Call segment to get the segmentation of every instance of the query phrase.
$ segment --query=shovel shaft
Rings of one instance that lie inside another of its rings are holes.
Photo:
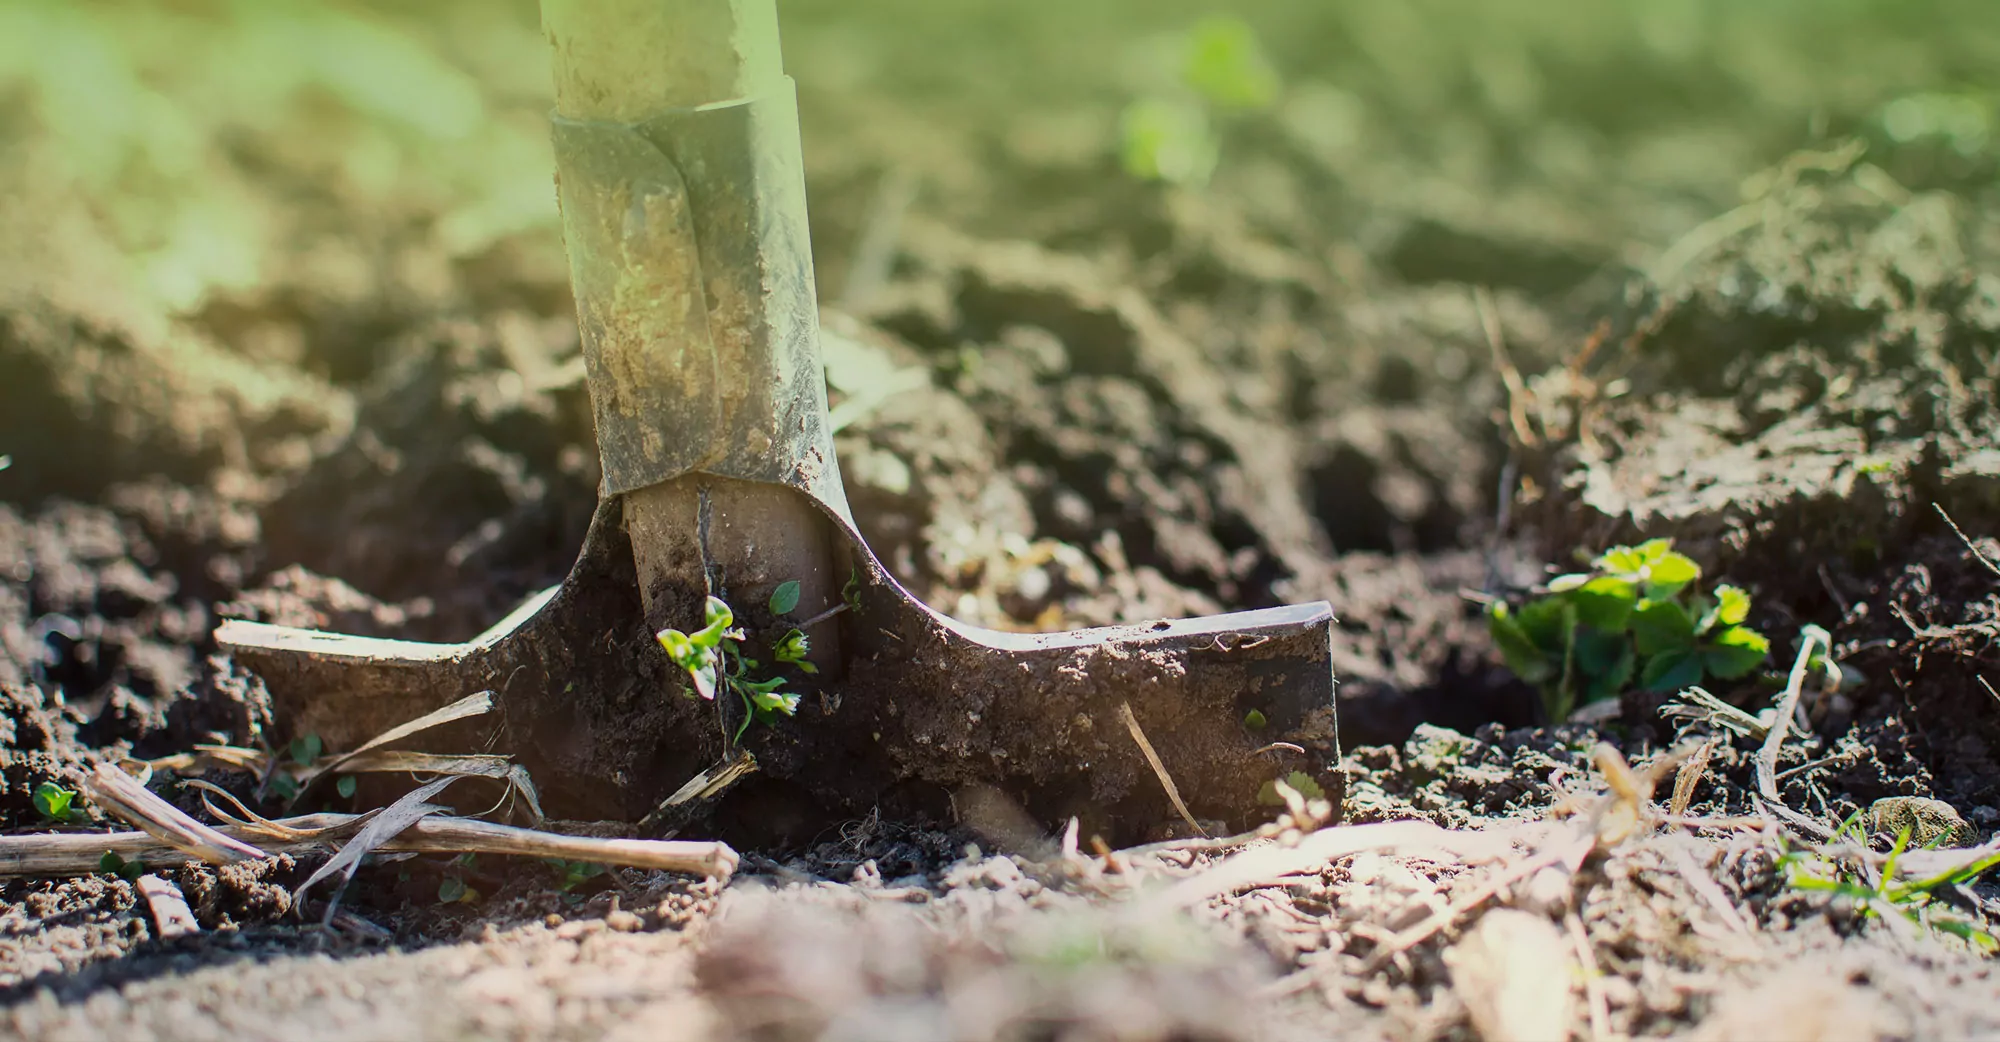
[[[792,82],[781,73],[774,0],[548,0],[543,15],[555,60],[557,181],[608,492],[625,493],[693,472],[793,485],[846,511],[828,436],[797,116]]]
[[[607,493],[624,494],[649,620],[685,628],[709,592],[742,604],[763,599],[779,582],[801,581],[804,605],[831,603],[838,590],[825,518],[785,485],[848,517],[828,429],[794,87],[782,70],[774,0],[545,0],[542,16],[553,54],[559,192]]]

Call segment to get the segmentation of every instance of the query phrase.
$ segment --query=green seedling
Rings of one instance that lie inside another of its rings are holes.
[[[1937,892],[1969,884],[2000,864],[2000,851],[1929,878],[1905,879],[1897,875],[1898,862],[1911,845],[1911,831],[1901,830],[1878,874],[1868,872],[1829,853],[1787,850],[1778,860],[1788,886],[1795,890],[1824,893],[1851,900],[1862,916],[1908,923],[1959,938],[1986,953],[2000,952],[2000,938],[1971,920],[1944,911]],[[1866,836],[1860,823],[1865,813],[1855,812],[1835,831],[1832,841],[1837,844],[1848,833],[1865,850]]]
[[[290,774],[280,771],[271,776],[267,784],[268,791],[283,803],[289,804],[297,799],[301,791],[299,783]]]
[[[795,666],[808,674],[817,674],[817,667],[806,659],[809,649],[809,640],[800,629],[792,628],[773,645],[773,657],[779,662]]]
[[[289,747],[289,752],[293,762],[302,767],[309,767],[318,759],[323,751],[323,743],[319,735],[309,733],[293,739]]]
[[[1280,86],[1279,78],[1250,25],[1236,16],[1218,15],[1203,19],[1190,30],[1184,45],[1182,81],[1210,104],[1227,109],[1252,109],[1266,107],[1276,100]]]
[[[605,873],[606,869],[603,864],[579,861],[568,861],[558,858],[544,858],[544,862],[559,872],[560,879],[556,885],[558,890],[568,893],[584,883]]]
[[[481,898],[479,892],[465,882],[462,873],[474,867],[476,855],[468,853],[455,856],[450,863],[445,876],[440,882],[437,896],[440,903],[447,904],[458,903],[473,904]]]
[[[100,858],[99,867],[100,871],[120,877],[129,882],[135,882],[145,871],[144,865],[139,860],[127,861],[115,852],[107,851]]]
[[[353,798],[358,788],[357,779],[351,775],[346,775],[338,778],[335,784],[336,792],[343,798]]]
[[[56,783],[44,781],[35,788],[32,798],[35,809],[44,819],[57,824],[69,824],[78,820],[80,814],[74,803],[76,793]]]
[[[1302,771],[1291,771],[1283,782],[1306,800],[1325,799],[1324,789],[1308,774]],[[1286,801],[1279,791],[1275,781],[1266,781],[1261,788],[1257,798],[1259,803],[1268,806],[1284,806]]]
[[[1280,80],[1251,27],[1239,17],[1214,15],[1194,25],[1180,41],[1180,61],[1175,89],[1137,99],[1125,108],[1120,120],[1120,161],[1131,177],[1197,188],[1208,182],[1220,156],[1220,137],[1216,127],[1233,114],[1269,107],[1279,96]]]
[[[723,687],[737,694],[745,709],[744,719],[730,740],[739,742],[752,720],[772,721],[777,715],[794,716],[800,695],[784,690],[785,678],[752,679],[760,662],[743,656],[737,646],[746,639],[743,630],[733,628],[734,613],[727,603],[710,595],[705,604],[704,627],[693,634],[670,628],[660,631],[656,637],[673,662],[689,675],[696,696],[712,701]],[[804,635],[794,628],[773,647],[779,661],[801,666],[804,671],[813,672],[802,660],[807,647]],[[791,592],[791,606],[796,607],[797,591]]]
[[[1253,708],[1246,713],[1243,719],[1243,723],[1246,728],[1253,731],[1260,731],[1268,726],[1268,720],[1262,712]]]
[[[842,592],[842,599],[848,610],[859,613],[861,607],[860,603],[861,583],[858,568],[850,571],[850,577],[843,587]]]
[[[1635,547],[1615,547],[1592,561],[1593,571],[1560,576],[1549,584],[1547,595],[1513,609],[1500,602],[1489,608],[1489,629],[1509,668],[1527,682],[1540,687],[1544,711],[1551,722],[1562,722],[1580,705],[1615,697],[1635,682],[1646,691],[1671,692],[1694,686],[1709,677],[1733,679],[1748,675],[1764,661],[1770,648],[1768,638],[1743,624],[1751,605],[1747,592],[1726,584],[1705,595],[1695,587],[1701,570],[1690,558],[1671,550],[1671,540],[1654,539]]]

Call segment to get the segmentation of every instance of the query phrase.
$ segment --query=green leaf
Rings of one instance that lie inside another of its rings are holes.
[[[1576,620],[1581,624],[1610,632],[1624,629],[1638,599],[1636,586],[1628,580],[1611,576],[1601,576],[1589,580],[1580,587],[1564,595],[1576,608]]]
[[[290,755],[294,762],[301,766],[309,766],[319,758],[323,750],[322,740],[317,734],[309,733],[292,739],[289,749]]]
[[[122,874],[127,864],[122,857],[113,851],[106,851],[99,860],[99,871],[110,874]]]
[[[1292,771],[1287,776],[1285,781],[1287,785],[1306,799],[1323,799],[1325,794],[1323,789],[1312,776],[1302,771]]]
[[[1576,606],[1566,597],[1551,597],[1529,602],[1522,606],[1516,617],[1522,629],[1530,640],[1549,654],[1559,658],[1566,653],[1572,631],[1578,623]]]
[[[465,899],[468,892],[468,888],[463,879],[457,876],[447,876],[440,882],[437,894],[439,902],[447,904],[455,903]]]
[[[1665,552],[1647,566],[1645,573],[1645,585],[1649,596],[1659,597],[1672,595],[1700,577],[1700,568],[1692,559],[1676,552]]]
[[[53,782],[45,782],[38,784],[33,793],[32,800],[37,812],[47,819],[59,823],[68,823],[77,815],[73,805],[75,792]]]
[[[1260,731],[1268,726],[1268,720],[1262,712],[1253,708],[1246,713],[1243,719],[1244,726],[1248,729],[1254,731]]]
[[[705,632],[709,630],[725,630],[734,623],[733,613],[728,604],[720,599],[713,596],[706,597],[704,609]]]
[[[358,786],[357,780],[353,775],[338,777],[335,787],[337,792],[342,798],[352,798],[356,793]]]
[[[1643,549],[1626,546],[1617,546],[1609,549],[1592,562],[1594,567],[1604,572],[1637,580],[1649,561]]]
[[[706,661],[686,670],[697,694],[701,699],[711,701],[715,698],[718,680],[717,667],[711,655]]]
[[[1714,592],[1717,602],[1715,619],[1717,623],[1724,626],[1736,626],[1744,622],[1747,617],[1750,606],[1750,598],[1747,592],[1736,586],[1724,584],[1717,586]]]
[[[1581,701],[1587,703],[1613,697],[1621,693],[1629,683],[1636,668],[1636,657],[1630,640],[1622,633],[1605,633],[1592,630],[1582,630],[1575,647],[1576,663],[1582,672]]]
[[[270,791],[282,801],[288,803],[296,799],[300,791],[298,783],[292,776],[281,771],[271,776],[268,785]]]
[[[789,580],[779,585],[770,596],[768,605],[772,614],[782,616],[792,612],[799,604],[801,593],[801,583],[797,580]]]
[[[1734,679],[1748,674],[1764,662],[1769,652],[1768,637],[1741,625],[1730,627],[1716,634],[1702,652],[1702,661],[1707,672],[1724,679]]]
[[[1655,656],[1671,650],[1691,650],[1695,644],[1695,622],[1678,602],[1670,600],[1646,600],[1633,611],[1629,623],[1639,653],[1648,656]],[[1688,683],[1698,682],[1698,677]]]
[[[1547,585],[1549,592],[1555,594],[1570,592],[1583,586],[1593,578],[1589,573],[1568,573],[1552,579]]]
[[[1663,652],[1648,658],[1641,676],[1641,685],[1645,690],[1655,692],[1674,692],[1699,683],[1702,678],[1703,658],[1691,649],[1676,649]]]
[[[1495,604],[1489,612],[1489,632],[1509,669],[1524,682],[1535,684],[1548,679],[1557,670],[1547,653],[1533,641],[1521,624],[1502,604]]]

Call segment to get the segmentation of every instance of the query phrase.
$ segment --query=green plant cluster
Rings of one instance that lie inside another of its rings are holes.
[[[1670,540],[1656,539],[1638,545],[1614,547],[1592,561],[1592,571],[1561,576],[1549,583],[1548,594],[1513,609],[1501,602],[1489,608],[1489,630],[1511,671],[1540,688],[1546,717],[1553,723],[1566,719],[1578,706],[1617,696],[1635,681],[1645,691],[1673,692],[1698,684],[1708,677],[1731,679],[1749,675],[1767,659],[1769,638],[1743,624],[1751,607],[1748,593],[1732,585],[1718,585],[1711,595],[1697,590],[1700,568],[1692,559],[1672,550]]]
[[[794,716],[801,695],[784,689],[784,677],[753,678],[761,662],[743,655],[738,647],[747,637],[742,629],[734,628],[734,612],[726,602],[710,595],[705,603],[703,628],[692,633],[670,628],[661,630],[656,637],[673,662],[688,674],[696,696],[713,701],[719,690],[728,689],[741,699],[746,715],[731,739],[738,742],[753,720],[770,723],[778,716]],[[773,642],[773,658],[809,674],[817,670],[806,658],[810,645],[802,630],[794,627]],[[796,607],[799,596],[799,583],[792,581],[780,585],[769,604],[773,614],[783,616]]]

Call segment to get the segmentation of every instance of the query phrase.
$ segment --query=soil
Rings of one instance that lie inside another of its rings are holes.
[[[1686,814],[1755,817],[1757,741],[1663,718],[1661,697],[1633,694],[1593,722],[1551,722],[1491,646],[1482,612],[1611,544],[1660,536],[1754,597],[1749,623],[1774,637],[1769,673],[1710,689],[1751,712],[1768,705],[1808,623],[1830,631],[1844,682],[1811,694],[1778,763],[1786,806],[1832,824],[1893,795],[1943,801],[1982,843],[2000,831],[2000,657],[2000,246],[1990,5],[1472,2],[1239,5],[1284,84],[1270,107],[1218,114],[1215,175],[1201,187],[1142,182],[1119,167],[1119,112],[1136,97],[1174,97],[1173,65],[1197,4],[784,3],[787,61],[800,86],[815,253],[843,475],[862,534],[899,581],[944,613],[1002,630],[1051,630],[1330,600],[1349,824],[1418,820],[1515,844],[1497,863],[1447,851],[1361,851],[1162,905],[1243,865],[1219,850],[1150,847],[1102,858],[1059,850],[1062,821],[1116,797],[1059,771],[1020,791],[842,793],[837,814],[777,780],[747,782],[685,831],[737,841],[746,867],[727,887],[626,869],[574,883],[544,864],[415,857],[363,868],[333,929],[292,898],[312,862],[173,872],[203,931],[160,940],[132,885],[115,875],[0,882],[0,1021],[18,1037],[440,1037],[1210,1039],[1479,1037],[1477,907],[1393,954],[1396,936],[1568,837],[1607,783],[1598,741],[1644,770],[1713,737]],[[213,644],[228,617],[416,640],[466,640],[569,572],[599,505],[590,411],[548,172],[545,68],[533,5],[339,3],[281,15],[187,4],[24,15],[21,33],[104,61],[104,105],[77,104],[36,54],[0,66],[13,117],[0,123],[0,828],[42,830],[31,793],[99,761],[261,741],[274,723],[265,685]],[[1499,899],[1570,943],[1541,968],[1590,982],[1565,1016],[1581,1037],[1966,1038],[2000,1031],[2000,975],[1964,942],[1786,884],[1774,833],[1659,826],[1499,888]],[[669,668],[636,632],[569,660],[593,712],[621,711]],[[566,800],[556,816],[636,819],[681,777],[655,757],[603,800]],[[2000,921],[2000,891],[1980,882],[1947,899],[1970,922]],[[346,67],[410,88],[390,100]]]

